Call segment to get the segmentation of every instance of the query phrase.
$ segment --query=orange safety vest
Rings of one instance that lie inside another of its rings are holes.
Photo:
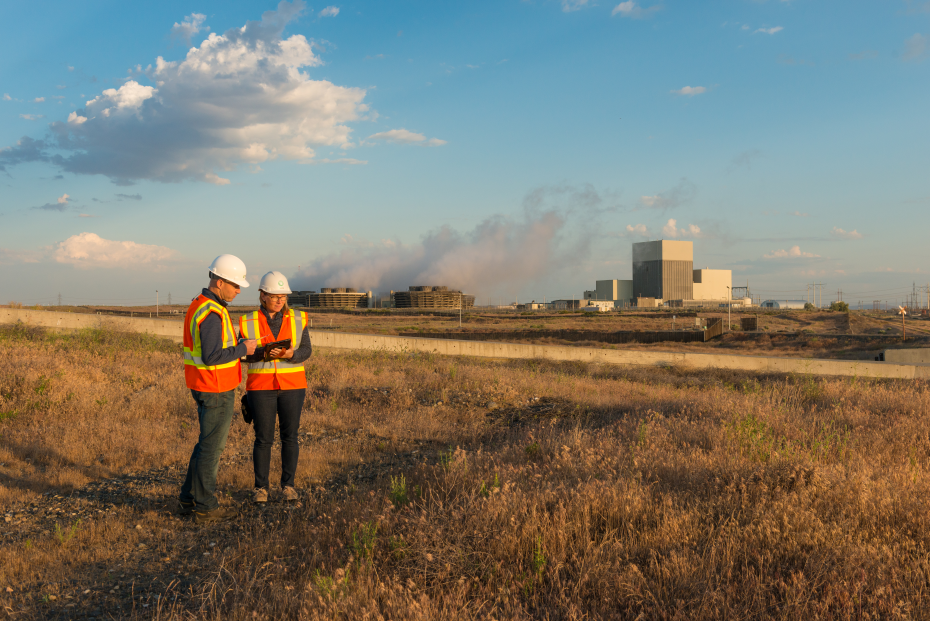
[[[225,307],[201,294],[192,301],[185,318],[185,331],[183,335],[183,356],[185,367],[185,378],[188,388],[202,392],[217,393],[235,389],[242,380],[240,359],[222,365],[208,366],[203,363],[200,324],[212,313],[216,313],[221,317],[223,328],[223,349],[234,346],[237,342],[231,319]]]
[[[285,359],[276,359],[265,362],[261,361],[248,364],[246,390],[284,390],[303,389],[307,387],[306,373],[302,364],[294,364]],[[245,338],[258,340],[262,343],[268,344],[276,340],[263,313],[258,310],[240,317],[240,334]],[[308,324],[307,313],[290,310],[282,316],[282,323],[277,340],[290,338],[293,349],[299,348],[304,327]]]

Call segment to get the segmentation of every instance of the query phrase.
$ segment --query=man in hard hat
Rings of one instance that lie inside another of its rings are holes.
[[[184,349],[185,380],[197,405],[200,429],[198,441],[194,448],[179,499],[181,514],[194,513],[195,521],[202,523],[230,520],[238,514],[234,507],[220,507],[215,492],[220,455],[225,446],[234,411],[234,393],[242,378],[240,358],[255,352],[256,340],[238,339],[226,307],[240,293],[240,288],[248,287],[245,264],[234,255],[221,255],[214,260],[209,269],[210,284],[192,302],[186,314],[183,339]]]

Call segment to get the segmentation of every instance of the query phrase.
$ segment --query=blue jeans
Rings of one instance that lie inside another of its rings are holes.
[[[274,441],[276,418],[279,423],[281,442],[281,458],[282,464],[281,487],[295,487],[295,477],[299,455],[298,434],[302,407],[307,389],[291,389],[289,390],[269,390],[249,391],[247,395],[250,410],[253,415],[255,438],[253,449],[253,465],[256,488],[268,488],[272,445]]]
[[[234,390],[218,393],[203,392],[190,390],[197,405],[200,428],[199,439],[193,450],[184,484],[181,489],[179,500],[186,503],[195,502],[195,510],[208,511],[218,507],[218,501],[215,494],[220,455],[224,450],[234,411]]]

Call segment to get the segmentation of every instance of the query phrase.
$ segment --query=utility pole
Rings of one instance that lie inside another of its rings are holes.
[[[731,290],[730,286],[727,286],[728,292],[728,318],[727,331],[731,331]]]
[[[168,297],[168,303],[170,307],[172,304],[172,299],[171,292],[169,292]]]
[[[61,306],[62,298],[62,297],[59,291],[58,298],[58,306]]]
[[[159,307],[158,290],[156,290],[156,317],[158,317],[159,313]]]

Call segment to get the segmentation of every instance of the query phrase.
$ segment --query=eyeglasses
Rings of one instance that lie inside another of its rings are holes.
[[[286,295],[273,295],[265,294],[265,298],[270,301],[277,302],[282,301],[286,301],[287,297]]]

